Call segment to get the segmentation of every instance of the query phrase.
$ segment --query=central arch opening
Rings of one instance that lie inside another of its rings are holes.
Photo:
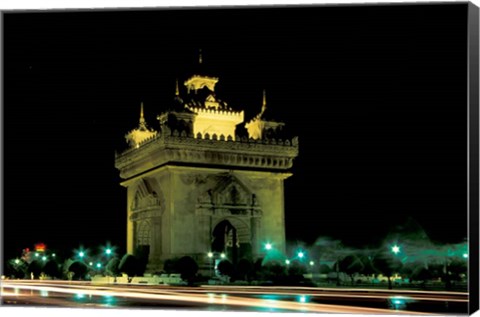
[[[250,231],[248,226],[240,220],[232,218],[233,219],[225,219],[219,222],[214,228],[212,232],[212,241],[211,250],[216,253],[225,253],[227,259],[235,265],[239,259],[244,258],[250,259],[252,254],[251,250]]]

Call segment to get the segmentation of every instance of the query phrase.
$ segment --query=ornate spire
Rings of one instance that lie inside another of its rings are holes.
[[[266,109],[266,91],[264,88],[263,93],[263,99],[261,111],[259,115],[260,118],[265,111]]]
[[[146,124],[144,116],[143,103],[142,101],[141,103],[141,107],[140,118],[139,123],[140,121],[140,127],[142,128],[146,128]]]
[[[139,148],[141,143],[144,141],[153,137],[157,134],[157,131],[148,128],[144,116],[144,111],[143,102],[141,102],[140,117],[139,124],[138,128],[132,130],[125,136],[127,141],[130,145],[132,147]]]
[[[264,88],[263,93],[263,99],[262,108],[266,108],[266,91]]]

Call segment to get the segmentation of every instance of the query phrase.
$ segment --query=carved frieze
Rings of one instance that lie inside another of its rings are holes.
[[[197,163],[207,163],[227,165],[248,166],[250,167],[276,169],[287,169],[292,166],[293,160],[298,154],[298,137],[291,141],[275,140],[266,144],[254,140],[244,139],[236,141],[228,140],[227,138],[220,136],[215,140],[208,138],[201,139],[183,135],[177,132],[170,135],[166,133],[160,134],[140,145],[138,149],[132,148],[116,156],[116,167],[121,170],[122,177],[128,177],[135,166],[139,167],[148,162],[151,167],[164,164],[170,161]],[[133,169],[130,173],[125,169]]]
[[[161,210],[158,206],[157,208],[146,209],[138,211],[132,212],[132,213],[129,218],[130,221],[134,221],[134,222],[145,219],[156,217],[160,217],[162,214]]]
[[[135,197],[133,202],[132,203],[131,209],[134,211],[138,211],[139,210],[160,207],[161,203],[159,198],[155,195],[152,193],[142,197],[138,195]]]

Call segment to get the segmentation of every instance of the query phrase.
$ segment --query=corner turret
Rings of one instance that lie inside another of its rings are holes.
[[[255,140],[262,139],[266,137],[270,137],[269,133],[270,134],[274,134],[283,128],[285,124],[282,122],[277,122],[270,118],[268,114],[268,110],[266,100],[266,93],[264,89],[263,94],[263,98],[262,107],[260,113],[255,116],[252,120],[245,124],[245,128],[247,129],[249,137]]]
[[[141,142],[142,142],[147,139],[151,138],[157,134],[157,131],[154,130],[149,128],[148,127],[144,117],[143,103],[142,101],[141,105],[139,125],[138,128],[132,130],[127,134],[125,136],[127,143],[132,147],[138,148]]]

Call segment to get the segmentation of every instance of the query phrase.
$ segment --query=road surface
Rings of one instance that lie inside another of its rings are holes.
[[[441,313],[467,314],[468,293],[421,291],[317,288],[313,287],[215,286],[187,287],[117,284],[93,284],[89,282],[62,281],[14,280],[3,280],[1,285],[2,305],[70,307],[91,308],[153,308],[207,311],[293,312],[373,314],[422,314]]]

